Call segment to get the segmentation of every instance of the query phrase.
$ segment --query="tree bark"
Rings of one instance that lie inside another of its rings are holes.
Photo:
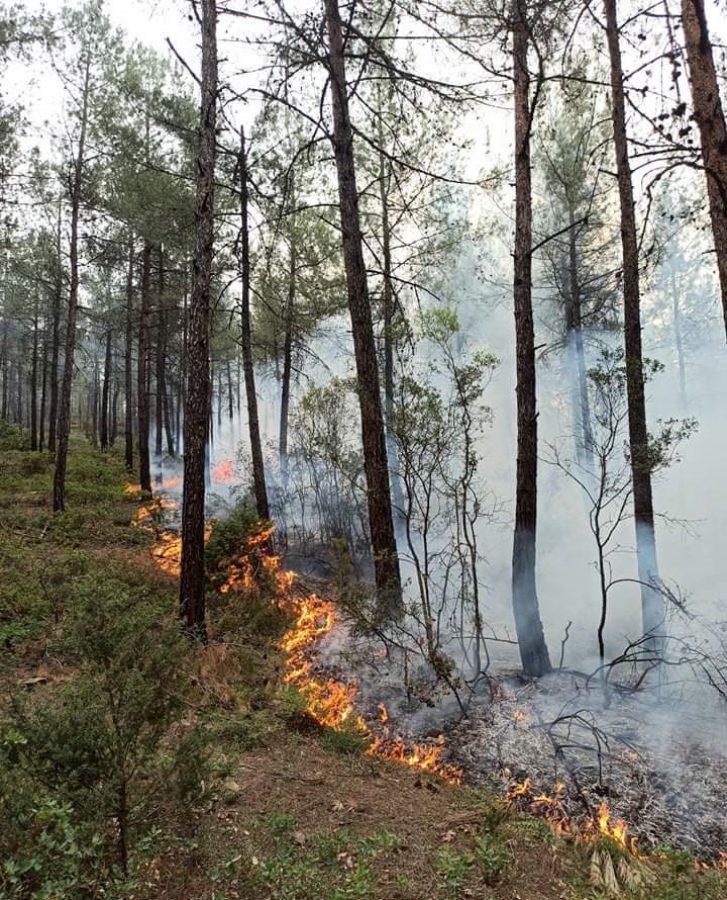
[[[75,359],[76,327],[78,304],[79,280],[78,246],[79,238],[79,224],[86,137],[87,132],[90,85],[90,52],[87,51],[82,98],[81,117],[78,150],[71,185],[70,279],[64,367],[59,403],[58,430],[58,443],[54,476],[53,495],[53,512],[62,512],[65,506],[65,487],[68,449],[70,433],[72,387]]]
[[[60,338],[60,322],[63,287],[63,269],[61,253],[62,225],[61,219],[62,207],[59,198],[58,207],[56,245],[56,282],[53,298],[52,321],[52,340],[50,370],[50,398],[48,444],[48,452],[55,453],[56,448],[56,437],[58,413],[58,381]]]
[[[195,210],[195,246],[187,348],[188,378],[184,427],[184,470],[182,516],[182,546],[180,588],[180,615],[190,636],[206,641],[204,548],[205,512],[205,456],[208,430],[210,387],[209,368],[210,296],[214,247],[214,181],[216,152],[217,80],[216,14],[215,0],[201,0],[202,14],[202,53],[201,100]]]
[[[46,432],[45,428],[47,399],[48,367],[48,329],[46,320],[46,326],[43,333],[43,345],[41,361],[41,390],[39,416],[39,427],[38,448],[39,452],[43,452],[45,445],[45,436]]]
[[[700,134],[703,165],[705,170],[709,205],[719,276],[725,328],[727,334],[727,131],[708,28],[703,0],[682,0],[682,20],[685,40],[688,72],[691,86],[694,115]]]
[[[612,115],[620,205],[623,272],[625,356],[628,409],[629,443],[631,462],[638,571],[641,586],[642,626],[645,635],[656,634],[663,628],[664,612],[661,594],[656,586],[658,575],[646,412],[642,349],[638,245],[635,210],[626,126],[623,76],[616,0],[604,0],[609,55],[612,99]]]
[[[31,451],[38,451],[38,400],[37,396],[38,380],[39,331],[39,323],[38,302],[37,295],[34,302],[33,327],[33,336],[31,366],[30,389],[30,447]]]
[[[126,290],[125,352],[124,359],[124,376],[125,398],[124,418],[125,434],[125,463],[127,471],[132,472],[134,467],[133,438],[133,285],[134,263],[134,239],[132,234],[129,238],[129,251]]]
[[[517,435],[516,502],[512,570],[512,595],[514,616],[522,664],[526,674],[538,677],[550,671],[551,664],[540,617],[536,585],[537,465],[537,430],[536,377],[532,296],[532,210],[530,144],[532,118],[528,62],[529,28],[526,5],[527,0],[513,0],[513,61],[515,120],[515,169],[516,189],[514,269],[514,311],[516,335],[517,405]]]
[[[353,145],[353,133],[349,111],[343,34],[338,0],[324,0],[329,45],[328,52],[328,66],[331,82],[331,99],[333,115],[333,145],[337,174],[344,262],[357,372],[369,522],[377,593],[378,615],[381,620],[399,617],[402,611],[402,590],[394,529],[386,447],[384,420],[379,383],[378,365],[361,230]]]
[[[156,365],[155,422],[155,452],[157,457],[161,457],[163,451],[165,390],[166,317],[164,307],[164,260],[163,249],[161,244],[158,249],[158,261],[159,265],[158,280],[157,338],[155,359]]]
[[[106,334],[104,368],[101,403],[100,422],[100,445],[102,450],[107,450],[109,445],[109,404],[112,361],[112,331],[109,327]]]
[[[253,481],[257,512],[261,519],[269,519],[269,510],[258,411],[252,348],[250,296],[250,257],[249,250],[248,173],[244,129],[240,130],[239,168],[240,188],[240,263],[242,287],[241,332],[241,344],[248,416],[248,423],[253,469]]]
[[[293,326],[296,295],[297,255],[295,228],[295,223],[293,223],[289,253],[289,275],[288,292],[285,310],[285,330],[283,348],[283,364],[281,388],[281,403],[279,433],[279,460],[283,487],[287,486],[289,469],[288,460],[288,444],[290,396],[292,373]]]
[[[149,336],[148,322],[150,302],[151,243],[145,239],[142,252],[139,325],[138,342],[137,389],[138,448],[140,485],[141,491],[151,493],[152,489],[151,480],[149,442],[150,420],[149,374]]]

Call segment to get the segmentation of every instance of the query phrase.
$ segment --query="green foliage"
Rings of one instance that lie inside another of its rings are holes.
[[[460,854],[448,845],[444,845],[438,849],[436,861],[436,871],[444,880],[447,886],[453,889],[458,889],[474,864],[474,856],[470,854]]]
[[[205,559],[208,574],[213,578],[217,577],[225,562],[235,559],[249,550],[248,539],[257,536],[270,527],[270,523],[259,520],[252,497],[246,496],[233,508],[225,518],[213,520],[211,534],[206,546]]]
[[[160,803],[176,805],[183,811],[202,791],[202,781],[208,769],[204,734],[195,726],[181,725],[187,711],[189,650],[175,623],[165,621],[157,605],[142,596],[132,594],[122,582],[79,579],[63,625],[57,648],[76,669],[76,677],[56,691],[36,697],[16,696],[9,713],[2,750],[2,771],[16,790],[9,793],[18,800],[44,787],[76,827],[87,833],[104,835],[104,849],[125,867],[127,850],[138,830]],[[2,854],[11,859],[27,859],[32,835],[24,828],[10,827],[11,821],[23,822],[36,812],[24,808],[3,808]]]
[[[19,450],[27,450],[29,445],[29,435],[25,430],[18,426],[0,419],[0,451]]]

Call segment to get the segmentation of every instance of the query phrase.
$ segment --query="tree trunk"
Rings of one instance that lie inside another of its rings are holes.
[[[208,428],[210,388],[209,365],[210,298],[214,244],[214,183],[216,148],[217,80],[216,15],[215,0],[201,0],[202,14],[202,52],[201,101],[195,211],[195,247],[187,349],[188,377],[184,427],[184,469],[182,519],[182,547],[180,589],[180,615],[190,636],[206,640],[204,551],[205,511],[205,456]]]
[[[132,472],[134,468],[133,449],[133,342],[133,284],[134,262],[134,238],[130,235],[129,242],[129,253],[126,288],[125,354],[124,359],[125,413],[124,423],[125,427],[125,463],[127,471]]]
[[[61,215],[61,202],[59,198],[58,209],[56,244],[56,281],[53,298],[52,321],[52,338],[50,372],[50,398],[48,444],[49,453],[55,453],[58,413],[58,381],[60,338],[60,322],[63,288],[63,269],[61,251],[62,228]]]
[[[391,179],[390,164],[380,151],[379,156],[379,184],[382,219],[383,277],[383,327],[384,349],[384,389],[387,450],[395,517],[403,524],[405,504],[399,470],[397,446],[392,426],[394,410],[394,337],[395,295],[393,287],[392,270],[391,235],[389,216],[388,192]],[[384,137],[380,132],[380,141]]]
[[[45,445],[45,428],[47,397],[48,369],[48,330],[46,321],[43,336],[43,347],[41,361],[41,391],[39,417],[39,429],[38,448],[39,452],[43,452]]]
[[[112,332],[110,328],[106,332],[105,354],[100,419],[100,445],[102,450],[107,450],[109,445],[109,403],[112,360]]]
[[[145,239],[142,252],[142,257],[138,346],[137,394],[138,444],[140,486],[142,492],[152,493],[150,466],[149,436],[150,426],[149,365],[148,323],[150,300],[151,243]]]
[[[623,262],[625,353],[628,409],[629,439],[632,476],[638,574],[641,585],[642,624],[644,635],[656,634],[663,628],[664,612],[661,594],[655,584],[658,580],[651,479],[645,399],[641,329],[638,242],[626,127],[624,88],[616,0],[604,0],[609,54],[612,98],[612,114],[621,217],[621,231]]]
[[[38,451],[38,400],[37,396],[38,376],[39,332],[38,300],[36,296],[34,303],[33,330],[33,336],[31,366],[30,391],[30,447],[31,451]]]
[[[164,307],[164,262],[163,249],[161,244],[158,249],[158,259],[159,263],[158,282],[157,342],[155,359],[156,363],[155,428],[155,452],[157,457],[161,457],[163,450],[163,439],[165,392],[165,364],[166,342],[166,317]]]
[[[393,520],[384,424],[379,383],[378,365],[361,231],[353,145],[353,134],[348,103],[343,33],[338,0],[324,0],[329,46],[328,66],[331,82],[331,99],[333,115],[333,145],[337,174],[344,262],[357,372],[369,521],[377,592],[378,614],[382,620],[399,616],[402,611],[402,592]]]
[[[89,408],[91,423],[91,441],[94,446],[98,446],[99,424],[99,363],[97,358],[94,358],[93,372],[92,377],[92,384],[89,399]]]
[[[114,376],[114,388],[111,401],[110,428],[109,439],[109,443],[112,448],[115,444],[118,433],[118,410],[119,386],[118,375]],[[117,370],[118,356],[115,359],[114,369]]]
[[[516,501],[512,571],[512,592],[514,616],[522,664],[526,674],[538,677],[550,671],[551,665],[540,616],[536,587],[537,461],[537,433],[536,378],[531,274],[532,216],[530,147],[531,120],[530,83],[527,57],[529,25],[527,19],[526,0],[514,0],[513,41],[513,62],[515,117],[515,153],[516,207],[514,263],[514,310],[516,334],[517,404],[517,438]]]
[[[53,512],[63,511],[65,506],[65,486],[68,448],[70,433],[71,405],[75,355],[76,327],[79,287],[78,236],[83,175],[85,145],[88,120],[88,107],[90,88],[90,54],[86,58],[82,103],[78,153],[75,161],[71,191],[70,279],[64,367],[59,404],[58,429],[58,443],[54,476],[53,497]]]
[[[700,133],[703,165],[705,170],[710,213],[720,282],[725,328],[727,333],[727,129],[719,89],[703,0],[682,0],[682,20],[685,40],[687,61],[695,119]]]
[[[589,472],[593,473],[593,436],[590,418],[590,407],[582,325],[582,309],[575,210],[569,206],[569,284],[566,308],[566,352],[572,387],[572,402],[577,459]]]
[[[240,271],[242,284],[241,341],[248,416],[248,423],[253,469],[253,481],[257,512],[261,519],[268,519],[270,514],[267,493],[259,421],[252,349],[250,295],[250,267],[248,205],[248,180],[247,159],[244,130],[240,130],[239,168],[240,188],[240,214],[241,218],[240,233]]]

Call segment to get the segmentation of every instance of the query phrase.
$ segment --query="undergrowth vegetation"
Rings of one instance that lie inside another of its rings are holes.
[[[610,893],[591,879],[592,848],[574,847],[555,838],[543,822],[511,813],[497,798],[371,759],[359,734],[323,730],[307,714],[303,698],[282,680],[284,662],[275,646],[289,622],[273,598],[274,586],[259,559],[262,528],[245,502],[213,529],[208,548],[210,645],[197,648],[182,637],[176,621],[177,583],[156,567],[149,551],[155,536],[132,524],[137,502],[124,492],[126,477],[121,461],[74,439],[69,467],[68,512],[53,516],[49,505],[52,465],[47,456],[27,453],[18,430],[3,428],[0,438],[0,899],[14,900],[86,900],[92,898],[255,900],[478,898],[605,900]],[[724,900],[726,884],[717,873],[697,873],[689,856],[665,852],[641,882],[618,886],[625,900]],[[254,583],[248,592],[219,593],[223,571],[239,554],[247,554]]]

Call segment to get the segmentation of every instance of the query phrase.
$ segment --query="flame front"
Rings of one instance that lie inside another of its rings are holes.
[[[245,539],[236,558],[225,563],[225,579],[218,589],[224,594],[241,594],[255,589],[258,574],[262,573],[274,579],[278,604],[292,612],[293,625],[279,643],[287,658],[285,683],[295,686],[304,698],[311,717],[320,724],[335,730],[352,729],[370,741],[367,754],[389,759],[410,767],[435,774],[452,783],[459,784],[462,780],[462,769],[441,761],[446,749],[443,734],[434,743],[410,744],[389,734],[389,715],[383,703],[379,707],[379,718],[383,728],[383,735],[374,734],[362,715],[356,711],[355,702],[359,692],[357,684],[317,674],[310,658],[314,644],[333,629],[336,622],[335,604],[313,593],[301,596],[294,596],[295,574],[282,568],[280,557],[270,551],[274,526],[261,524],[261,530]],[[156,533],[157,541],[151,553],[161,569],[171,575],[178,576],[180,572],[182,538],[178,533],[156,528],[155,513],[176,504],[169,500],[157,499],[147,506],[140,506],[134,521],[137,526]],[[214,480],[227,480],[233,476],[233,462],[229,460],[215,467],[212,474]],[[211,530],[208,526],[204,540],[209,538]]]

